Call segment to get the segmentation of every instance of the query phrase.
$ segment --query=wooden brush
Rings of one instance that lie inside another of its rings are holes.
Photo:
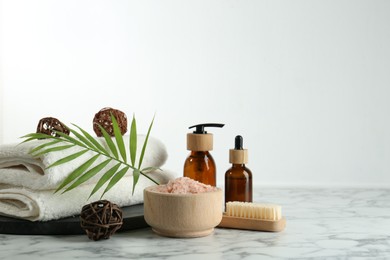
[[[242,229],[262,231],[266,231],[277,232],[281,231],[285,228],[286,222],[285,218],[281,215],[281,206],[273,204],[264,204],[244,202],[239,202],[236,201],[232,202],[226,202],[226,211],[223,215],[222,220],[218,226],[218,227],[229,228]]]

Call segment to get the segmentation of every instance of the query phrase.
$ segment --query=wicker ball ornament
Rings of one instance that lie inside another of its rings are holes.
[[[100,200],[87,205],[83,206],[80,217],[81,223],[81,227],[86,233],[88,237],[92,240],[97,241],[101,239],[108,239],[122,226],[123,222],[122,211],[117,205],[106,200]]]
[[[57,119],[58,118],[50,117],[47,117],[43,118],[39,121],[36,132],[58,137],[60,136],[54,131],[56,131],[61,132],[67,135],[69,135],[69,131],[62,122]]]
[[[99,126],[99,125],[103,127],[110,136],[114,136],[113,123],[112,125],[111,117],[111,113],[115,118],[121,131],[121,134],[124,135],[127,131],[127,117],[125,113],[119,110],[113,108],[107,107],[102,109],[97,113],[95,115],[93,121],[93,128],[97,136],[99,137],[103,136],[103,135]]]

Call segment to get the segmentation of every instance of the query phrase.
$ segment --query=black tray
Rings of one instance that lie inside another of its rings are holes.
[[[82,230],[80,226],[80,220],[79,216],[69,217],[57,220],[43,222],[39,221],[31,222],[31,221],[12,218],[8,217],[0,216],[0,234],[34,235],[66,235],[85,234],[85,231]],[[148,226],[144,219],[144,208],[142,203],[138,205],[135,205],[121,208],[123,213],[123,225],[117,232],[123,231],[148,227]]]

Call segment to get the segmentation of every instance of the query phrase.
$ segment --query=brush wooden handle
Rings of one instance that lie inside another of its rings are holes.
[[[264,231],[277,232],[281,231],[285,228],[286,222],[285,218],[283,217],[279,220],[276,221],[266,220],[257,219],[245,218],[234,217],[228,216],[224,214],[222,220],[218,226],[219,227],[225,228],[244,229],[249,230]]]

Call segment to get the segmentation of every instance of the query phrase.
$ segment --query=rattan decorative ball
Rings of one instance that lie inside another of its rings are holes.
[[[69,131],[63,123],[56,118],[52,117],[46,117],[44,118],[43,118],[39,121],[36,132],[58,137],[60,136],[54,131],[56,131],[61,132],[67,135],[69,135]]]
[[[99,125],[103,127],[110,136],[114,136],[113,123],[112,125],[111,114],[115,117],[115,118],[121,131],[121,134],[124,135],[127,131],[127,117],[125,113],[119,110],[113,108],[107,107],[102,109],[97,113],[95,115],[93,121],[93,128],[97,136],[99,137],[103,136],[103,135],[100,128],[99,129]]]
[[[100,200],[87,205],[83,206],[80,217],[81,223],[81,227],[86,233],[88,237],[92,240],[97,241],[101,239],[108,239],[122,226],[123,222],[122,211],[117,205],[106,200]]]

